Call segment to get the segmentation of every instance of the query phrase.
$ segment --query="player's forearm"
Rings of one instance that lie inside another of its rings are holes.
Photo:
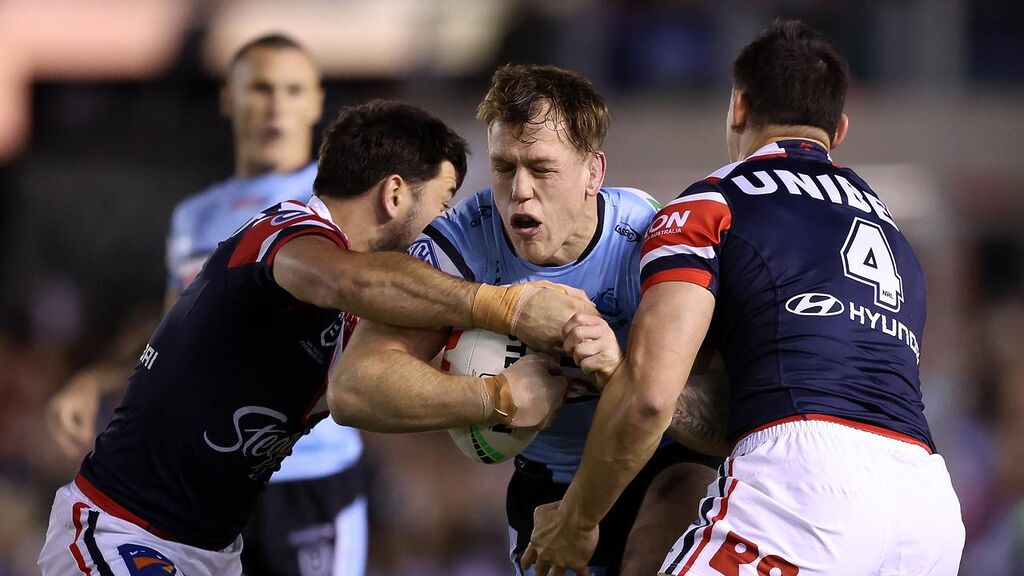
[[[659,445],[673,413],[673,403],[644,393],[631,385],[628,366],[622,365],[604,389],[590,429],[582,462],[564,498],[560,511],[571,522],[583,529],[590,529],[603,518],[622,492],[646,463]]]
[[[346,351],[331,375],[328,392],[328,402],[333,418],[340,424],[377,432],[414,432],[464,426],[483,421],[482,378],[444,374],[409,354],[393,350],[373,352]]]
[[[408,327],[473,326],[472,312],[474,298],[478,285],[452,277],[402,253],[392,252],[348,253],[349,259],[337,272],[334,282],[334,300],[331,307],[345,310],[359,316],[383,323]]]

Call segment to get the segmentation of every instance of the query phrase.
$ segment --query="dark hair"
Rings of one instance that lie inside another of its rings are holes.
[[[755,126],[774,125],[798,125],[819,127],[832,137],[840,121],[849,80],[847,62],[826,36],[797,20],[776,19],[771,26],[741,50],[733,65],[733,83],[736,89],[742,90],[749,98],[751,120]]]
[[[336,197],[356,197],[387,176],[396,173],[412,185],[435,178],[439,173],[442,162],[446,160],[452,162],[457,174],[456,187],[460,187],[467,171],[466,156],[468,148],[467,142],[441,121],[418,107],[397,101],[375,100],[365,104],[344,108],[335,120],[324,132],[319,154],[318,170],[313,189],[317,195]]]
[[[604,101],[588,80],[572,72],[551,66],[509,64],[498,69],[493,75],[491,86],[477,110],[477,118],[488,124],[499,120],[511,124],[516,131],[515,136],[521,140],[523,131],[528,126],[541,124],[551,116],[564,122],[564,131],[571,145],[580,152],[593,152],[599,149],[607,133],[610,121],[608,109]],[[539,117],[545,105],[549,106],[546,116]]]
[[[291,49],[296,50],[304,54],[310,61],[315,63],[309,51],[301,44],[289,36],[279,33],[272,33],[257,37],[247,42],[236,51],[231,60],[227,68],[228,76],[234,70],[236,66],[254,50],[259,48],[282,49]]]

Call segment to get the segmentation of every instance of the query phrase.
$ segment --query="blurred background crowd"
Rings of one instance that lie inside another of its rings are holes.
[[[605,147],[609,160],[607,184],[641,187],[663,201],[727,162],[723,140],[730,64],[738,49],[777,16],[799,17],[830,35],[848,56],[854,79],[847,103],[851,133],[834,158],[860,172],[886,202],[916,248],[929,279],[929,313],[921,364],[928,416],[960,497],[968,538],[961,575],[1002,576],[1024,574],[1024,152],[1024,3],[1014,0],[558,0],[6,0],[0,4],[0,330],[0,576],[33,574],[55,488],[71,479],[78,465],[61,454],[43,423],[45,402],[76,369],[109,355],[137,356],[129,331],[151,331],[165,288],[164,241],[173,204],[232,172],[231,130],[217,108],[218,81],[232,52],[249,38],[271,31],[289,33],[309,47],[323,68],[327,119],[343,106],[375,97],[401,98],[421,105],[450,123],[472,145],[469,174],[459,196],[487,186],[485,132],[473,115],[494,67],[507,62],[546,63],[573,69],[590,78],[609,102],[614,121]],[[503,494],[509,467],[472,464],[441,434],[366,437],[374,472],[370,574],[471,575],[508,574]]]

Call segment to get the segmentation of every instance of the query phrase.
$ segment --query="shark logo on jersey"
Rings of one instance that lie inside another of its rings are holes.
[[[421,260],[435,268],[439,268],[439,264],[433,249],[433,244],[431,240],[423,238],[416,241],[409,248],[408,253],[413,257]]]
[[[128,543],[118,546],[117,550],[127,567],[129,576],[170,576],[178,573],[173,563],[161,553],[151,548],[137,544]]]

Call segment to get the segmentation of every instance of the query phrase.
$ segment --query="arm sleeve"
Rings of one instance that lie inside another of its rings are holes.
[[[338,227],[331,222],[320,217],[307,208],[277,211],[266,214],[238,232],[239,237],[228,258],[227,266],[229,274],[239,286],[247,285],[263,288],[273,287],[275,293],[279,291],[283,292],[274,280],[272,266],[277,252],[289,241],[302,236],[314,235],[323,237],[329,240],[342,250],[349,250],[347,239]]]
[[[700,184],[689,189],[678,198],[665,206],[655,217],[647,231],[641,251],[640,267],[641,293],[656,284],[664,282],[687,282],[697,284],[716,294],[718,289],[719,259],[723,243],[732,225],[732,212],[724,196],[712,184]]]

